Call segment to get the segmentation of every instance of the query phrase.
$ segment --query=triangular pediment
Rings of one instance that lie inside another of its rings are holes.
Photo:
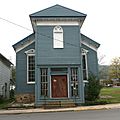
[[[80,12],[67,8],[60,5],[55,5],[53,6],[48,8],[37,12],[30,15],[30,17],[86,17],[86,14],[84,14]]]

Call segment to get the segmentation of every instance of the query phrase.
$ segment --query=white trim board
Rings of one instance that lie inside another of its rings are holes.
[[[97,48],[92,45],[89,44],[83,41],[81,41],[81,43],[95,51],[97,51]]]
[[[32,21],[33,27],[37,25],[41,25],[42,27],[42,25],[46,26],[50,26],[63,25],[68,25],[66,26],[74,25],[75,26],[76,25],[81,27],[83,23],[84,19],[85,18],[80,17],[82,18],[44,18],[32,19]]]
[[[25,48],[31,44],[35,42],[35,40],[33,40],[29,41],[29,42],[22,45],[21,43],[21,47],[20,45],[17,49],[16,47],[16,53],[20,51]]]
[[[42,25],[46,26],[50,26],[63,25],[68,25],[66,26],[72,25],[77,26],[81,24],[77,21],[38,21],[37,20],[36,25],[41,25],[42,27]]]

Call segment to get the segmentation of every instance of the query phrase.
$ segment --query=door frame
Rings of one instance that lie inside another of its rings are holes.
[[[67,79],[67,90],[68,94],[67,92],[67,97],[63,97],[63,98],[69,98],[70,97],[69,94],[70,96],[69,91],[69,74],[54,74],[57,75],[66,75]],[[52,83],[51,85],[52,79],[51,75],[52,76],[51,74],[50,76],[50,98],[55,99],[61,99],[62,97],[60,98],[56,98],[52,97],[52,85],[51,87]]]

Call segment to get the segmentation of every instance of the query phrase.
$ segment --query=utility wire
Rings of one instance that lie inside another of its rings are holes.
[[[28,28],[13,22],[4,18],[0,17],[0,19],[14,25],[22,28],[26,30],[34,32],[32,30]],[[65,44],[70,45],[76,47],[81,47],[75,44],[72,44],[68,42],[62,41],[58,39],[54,39],[55,40],[60,42],[64,42]],[[53,37],[45,35],[46,34],[41,33],[37,33],[39,32],[36,33],[42,36],[46,37],[50,39],[52,39],[54,38]]]
[[[29,31],[33,31],[32,30],[23,26],[13,22],[6,19],[0,17],[1,20],[5,21],[14,25],[20,27]]]

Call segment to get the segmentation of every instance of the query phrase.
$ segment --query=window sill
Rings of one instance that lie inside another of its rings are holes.
[[[53,47],[53,49],[64,49],[64,47]]]
[[[27,84],[35,84],[35,82],[27,82]]]
[[[88,83],[88,80],[83,80],[84,83]]]

